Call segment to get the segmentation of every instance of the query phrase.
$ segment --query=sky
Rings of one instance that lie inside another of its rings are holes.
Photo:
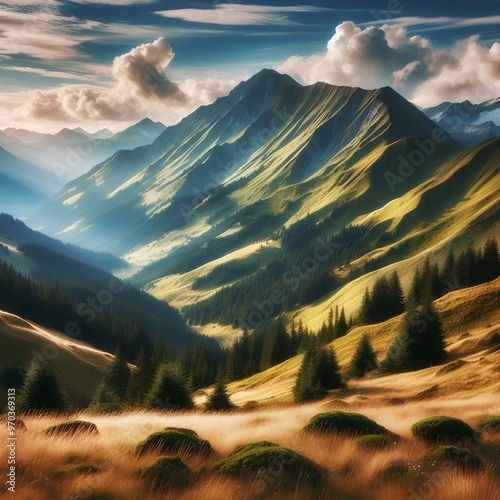
[[[172,125],[201,105],[205,105],[226,94],[236,85],[264,68],[272,68],[290,75],[304,85],[322,81],[337,85],[357,86],[368,89],[389,85],[420,107],[434,106],[444,101],[460,102],[467,99],[477,103],[500,96],[500,1],[440,0],[352,0],[348,2],[317,0],[306,2],[238,0],[231,3],[151,0],[18,0],[0,1],[0,130],[10,126],[45,132],[54,132],[64,127],[81,127],[91,132],[104,128],[118,131],[146,117]]]

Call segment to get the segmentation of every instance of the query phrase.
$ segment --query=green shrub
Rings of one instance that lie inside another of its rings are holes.
[[[158,458],[153,464],[143,467],[139,470],[139,476],[151,482],[154,490],[162,490],[171,487],[185,487],[189,482],[191,478],[191,471],[179,457],[166,456]]]
[[[371,434],[365,435],[360,437],[355,441],[358,446],[369,448],[383,448],[390,445],[395,442],[387,436],[381,435],[376,435]]]
[[[475,439],[479,439],[479,435],[475,435],[474,430],[467,424],[461,420],[455,418],[444,416],[434,416],[422,420],[413,425],[411,429],[413,435],[420,440],[429,444],[434,444],[450,442],[471,441]]]
[[[51,436],[71,436],[84,434],[97,435],[99,434],[97,427],[94,423],[78,420],[72,420],[53,425],[47,428],[42,431],[44,435]]]
[[[238,477],[258,475],[273,489],[292,489],[298,484],[311,484],[318,485],[322,479],[322,474],[320,469],[314,462],[292,450],[281,447],[271,442],[263,441],[242,446],[228,457],[218,462],[213,466],[213,470],[225,475]]]
[[[303,430],[307,432],[314,432],[335,433],[352,435],[356,436],[370,434],[383,435],[387,435],[391,434],[388,430],[362,414],[340,411],[332,411],[319,414],[313,417]]]
[[[57,478],[61,478],[72,475],[92,475],[97,474],[102,470],[98,466],[91,464],[78,464],[76,465],[71,465],[59,468],[52,473],[52,477]]]
[[[496,433],[500,432],[500,416],[491,416],[487,417],[480,421],[476,428],[477,431],[482,432]]]
[[[447,364],[441,368],[436,372],[436,375],[440,375],[454,371],[460,368],[466,364],[468,363],[463,360],[464,359],[459,359],[457,360]]]
[[[438,446],[429,450],[424,456],[422,460],[422,465],[427,468],[431,467],[435,468],[439,464],[450,463],[451,466],[457,467],[465,471],[474,471],[479,470],[482,466],[482,461],[476,456],[468,450],[456,447],[457,446]]]
[[[131,454],[140,456],[148,453],[171,454],[184,453],[188,455],[194,455],[196,454],[207,455],[211,453],[212,449],[209,442],[198,437],[196,433],[187,429],[168,428],[168,430],[157,432],[152,434],[131,449]]]

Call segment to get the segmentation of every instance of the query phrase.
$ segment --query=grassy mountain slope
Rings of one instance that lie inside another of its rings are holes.
[[[488,349],[493,346],[491,339],[495,334],[500,334],[500,312],[497,299],[500,295],[500,278],[483,285],[450,293],[435,302],[436,307],[442,321],[447,343],[448,359],[446,364],[462,358],[467,364],[458,371],[451,370],[447,373],[435,375],[443,366],[436,366],[415,372],[348,382],[347,401],[368,397],[371,403],[382,402],[388,398],[401,398],[403,402],[415,399],[423,391],[437,385],[427,396],[462,398],[490,393],[500,394],[500,383],[496,374],[500,366],[500,351],[487,354]],[[251,401],[267,404],[293,401],[292,390],[302,359],[299,355],[279,365],[246,379],[229,384],[228,389],[234,402],[240,404]],[[345,369],[361,336],[367,332],[379,360],[383,359],[390,343],[396,334],[401,316],[376,325],[361,326],[354,329],[345,336],[332,342],[341,370]],[[206,391],[199,391],[198,402],[204,401]]]
[[[77,403],[84,404],[89,402],[107,370],[112,364],[113,356],[98,350],[84,343],[66,336],[56,331],[42,327],[34,323],[4,311],[0,311],[0,343],[3,347],[0,351],[0,367],[11,366],[24,374],[34,356],[41,359],[45,359],[64,384],[71,398]]]

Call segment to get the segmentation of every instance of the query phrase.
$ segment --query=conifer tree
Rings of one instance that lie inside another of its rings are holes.
[[[397,335],[394,341],[389,348],[387,355],[380,367],[382,373],[390,373],[415,370],[425,368],[442,362],[446,359],[446,354],[443,330],[437,312],[431,303],[424,306],[420,306],[413,310],[408,311],[404,316]]]
[[[90,405],[89,406],[89,411],[97,413],[105,413],[122,410],[123,409],[123,405],[120,401],[118,394],[103,381],[97,386],[96,392]]]
[[[222,411],[229,410],[235,408],[235,405],[231,401],[226,386],[222,377],[219,377],[215,385],[213,392],[208,396],[205,406],[207,410],[218,411]]]
[[[337,322],[336,326],[335,337],[338,338],[343,336],[347,333],[348,329],[348,327],[344,307],[342,307],[338,322]]]
[[[116,392],[121,401],[125,401],[127,394],[127,389],[130,378],[130,368],[119,347],[115,352],[115,357],[112,365],[105,379],[105,381],[109,388]]]
[[[179,369],[170,365],[164,364],[158,368],[151,387],[145,399],[145,406],[149,408],[163,408],[167,409],[186,408],[192,408],[194,404],[191,396],[191,392],[186,379]]]
[[[34,360],[31,364],[26,375],[24,382],[20,391],[20,395],[17,402],[17,407],[20,412],[43,411],[63,411],[68,409],[68,402],[64,391],[57,378],[47,364],[41,361]]]
[[[403,313],[405,310],[405,299],[403,289],[397,271],[394,271],[390,279],[390,284],[392,296],[392,305],[393,303],[392,312],[392,316],[396,316]]]
[[[130,374],[127,390],[127,401],[133,406],[139,406],[141,405],[148,390],[151,378],[148,360],[144,350],[141,349],[135,363],[135,367]]]
[[[367,373],[377,368],[377,357],[370,343],[368,335],[364,334],[361,338],[358,343],[347,370],[347,376],[350,378],[362,378]]]
[[[359,316],[359,320],[360,324],[369,324],[371,321],[371,298],[369,288],[367,287],[363,296],[361,304]]]
[[[486,243],[484,248],[482,257],[481,262],[481,266],[480,277],[482,282],[486,282],[491,281],[497,278],[500,274],[500,257],[499,252],[498,245],[495,239],[490,238]]]
[[[293,390],[295,402],[300,402],[312,400],[320,398],[325,395],[327,390],[343,387],[343,382],[339,373],[338,366],[335,355],[332,349],[321,347],[316,344],[304,353],[303,360],[297,376]]]

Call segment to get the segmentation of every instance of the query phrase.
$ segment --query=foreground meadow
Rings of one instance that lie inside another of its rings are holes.
[[[141,412],[101,416],[80,414],[68,417],[94,423],[100,433],[69,436],[45,435],[43,429],[69,418],[49,415],[30,416],[23,419],[27,430],[18,432],[17,453],[17,487],[15,497],[21,500],[68,499],[251,499],[255,498],[312,499],[398,499],[479,500],[500,498],[500,433],[484,431],[480,437],[470,442],[452,443],[467,450],[481,461],[481,466],[476,469],[457,467],[454,462],[435,460],[427,464],[423,458],[431,447],[412,436],[411,425],[428,416],[443,415],[460,418],[474,428],[485,417],[500,414],[500,397],[484,395],[468,400],[438,400],[414,402],[402,405],[372,404],[374,402],[329,400],[301,406],[285,406],[244,412],[220,413],[173,413]],[[211,454],[197,455],[182,449],[176,453],[189,469],[184,481],[161,486],[138,471],[159,459],[158,449],[139,455],[131,452],[134,446],[152,434],[167,427],[181,427],[194,431],[213,448]],[[311,460],[318,466],[323,479],[312,483],[307,481],[287,484],[287,468],[294,469],[293,459],[271,460],[258,466],[258,470],[243,473],[238,477],[222,473],[213,466],[243,445],[268,441],[285,448],[290,449]],[[345,435],[303,432],[303,428],[314,415],[333,410],[358,412],[372,419],[395,435],[384,447],[362,447],[354,437]],[[0,458],[2,463],[7,463],[7,449],[2,447]],[[1,495],[7,497],[11,495],[3,485]]]

